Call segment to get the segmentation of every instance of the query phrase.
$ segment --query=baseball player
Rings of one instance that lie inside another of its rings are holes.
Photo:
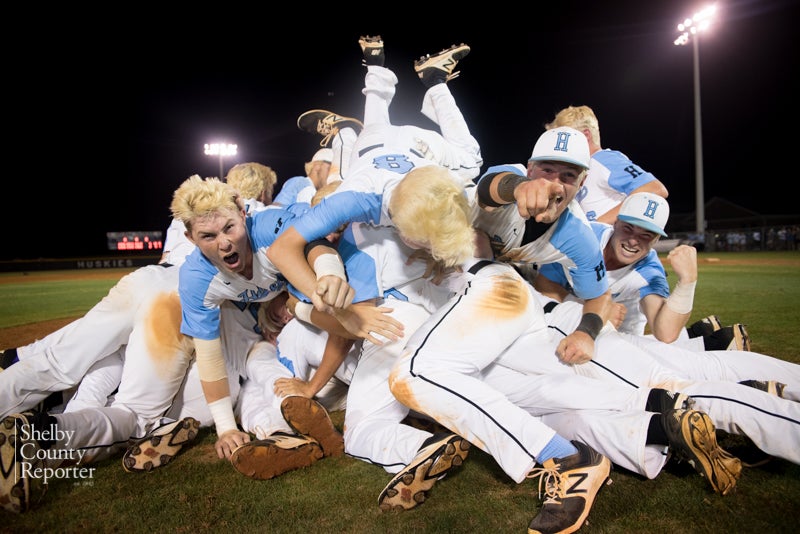
[[[463,186],[471,186],[471,179],[477,176],[482,162],[478,143],[472,136],[445,82],[454,75],[455,65],[470,51],[467,45],[455,46],[414,63],[419,77],[431,88],[426,93],[422,110],[439,124],[442,134],[408,125],[396,126],[389,122],[389,106],[394,95],[397,79],[393,72],[383,66],[383,42],[378,38],[362,37],[359,41],[367,68],[363,93],[365,97],[364,127],[359,134],[353,153],[358,159],[351,161],[347,178],[333,195],[311,210],[280,236],[267,252],[269,258],[285,273],[291,273],[292,284],[304,294],[311,296],[318,309],[341,308],[352,300],[352,292],[344,299],[336,299],[337,295],[347,290],[346,282],[329,288],[317,284],[315,275],[303,257],[302,252],[307,244],[323,237],[350,221],[401,227],[390,214],[389,203],[394,189],[409,174],[422,167],[438,163],[451,170],[450,178]],[[428,211],[423,220],[429,221],[429,228],[413,228],[414,233],[404,235],[411,241],[432,240],[430,244],[434,257],[451,267],[472,255],[472,229],[460,206],[467,201],[462,196],[442,198],[434,191],[428,190]],[[375,342],[368,331],[360,330],[353,335]],[[460,236],[443,246],[444,240],[436,236],[444,234]]]
[[[272,203],[272,194],[278,175],[268,166],[254,162],[235,164],[228,172],[225,181],[238,190],[242,196],[246,213],[250,215],[265,208]],[[173,265],[180,265],[188,254],[194,250],[194,244],[190,242],[186,236],[186,229],[182,221],[173,218],[167,230],[164,243],[164,249],[160,263],[169,263]]]
[[[666,199],[649,193],[635,193],[624,200],[614,226],[592,223],[602,247],[611,289],[615,302],[624,305],[626,310],[622,323],[616,326],[619,331],[630,335],[626,339],[650,352],[664,365],[691,378],[710,380],[755,381],[788,398],[797,398],[796,388],[773,380],[778,377],[788,384],[798,384],[800,366],[761,354],[740,350],[729,350],[730,354],[708,351],[687,344],[658,342],[643,336],[645,324],[650,324],[656,340],[669,342],[685,334],[684,326],[691,313],[697,276],[696,253],[693,247],[679,246],[667,256],[678,276],[675,290],[670,294],[665,272],[653,245],[663,233],[670,212]],[[546,306],[548,323],[570,332],[579,319],[580,306],[569,292],[568,272],[561,263],[542,265],[533,287],[554,300]],[[721,349],[729,349],[725,343]]]
[[[594,111],[588,106],[569,106],[559,111],[551,122],[545,125],[546,130],[566,126],[576,129],[586,136],[590,148],[591,162],[587,178],[576,197],[578,202],[590,221],[598,221],[613,224],[618,214],[620,205],[625,198],[633,193],[644,192],[655,194],[664,198],[668,198],[668,191],[665,185],[650,172],[645,171],[621,152],[601,147],[599,124]]]
[[[679,245],[669,252],[668,258],[678,278],[671,300],[666,274],[654,246],[660,236],[665,236],[664,228],[669,216],[669,205],[663,197],[649,193],[636,193],[626,198],[622,204],[619,217],[613,226],[595,222],[592,226],[601,244],[614,301],[624,306],[626,311],[621,324],[616,326],[620,331],[643,335],[648,324],[655,338],[666,343],[678,343],[682,346],[699,350],[724,350],[730,348],[749,351],[749,343],[743,343],[747,336],[743,325],[721,328],[706,336],[690,339],[686,326],[691,313],[697,277],[696,249],[687,245]],[[570,297],[569,273],[560,263],[539,265],[538,275],[533,282],[536,289],[560,302]]]
[[[219,324],[219,305],[228,300],[242,304],[252,302],[264,302],[273,299],[286,288],[286,280],[264,252],[276,237],[294,222],[294,214],[279,208],[263,210],[247,218],[235,189],[214,178],[203,180],[195,176],[189,178],[176,190],[171,207],[174,217],[183,221],[187,228],[189,238],[197,247],[180,267],[179,290],[182,315],[181,333],[191,337],[194,343],[199,375],[216,427],[218,438],[215,448],[220,458],[229,458],[235,449],[250,440],[249,434],[237,429],[221,346]],[[316,244],[308,254],[322,285],[328,285],[333,278],[337,286],[341,284],[344,269],[336,250],[327,241]],[[382,319],[383,312],[377,311],[364,323],[365,327],[381,335],[392,336],[396,329],[383,326],[392,320]],[[342,294],[341,303],[348,295]]]

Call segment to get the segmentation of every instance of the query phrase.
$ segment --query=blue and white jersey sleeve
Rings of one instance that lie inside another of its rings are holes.
[[[592,229],[587,223],[581,212],[578,217],[573,210],[567,209],[557,221],[555,230],[550,238],[550,244],[563,255],[558,261],[563,267],[576,296],[585,300],[599,297],[609,289],[601,247]]]
[[[335,231],[343,225],[353,222],[363,222],[373,224],[389,224],[388,217],[382,217],[383,194],[374,192],[348,191],[337,191],[327,197],[296,220],[293,226],[308,243],[322,238]],[[347,181],[339,188],[340,190]]]
[[[633,162],[624,153],[614,150],[604,149],[592,154],[588,175],[581,190],[577,194],[576,199],[584,210],[589,220],[593,220],[619,205],[632,191],[656,179],[654,175],[644,170]]]
[[[526,242],[529,232],[524,236],[522,244],[500,258],[505,261],[543,265],[556,262],[561,265],[567,282],[577,297],[584,299],[590,299],[598,297],[608,290],[608,282],[605,271],[602,250],[595,234],[578,204],[573,200],[557,221],[536,237]],[[539,225],[532,219],[528,219],[526,225]]]
[[[282,186],[280,191],[277,196],[273,199],[273,203],[285,207],[289,206],[297,201],[298,193],[306,187],[313,187],[313,182],[306,176],[296,176],[287,180]]]

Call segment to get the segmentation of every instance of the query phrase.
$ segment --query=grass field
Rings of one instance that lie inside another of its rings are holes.
[[[513,484],[490,457],[473,446],[466,463],[436,484],[426,502],[412,511],[383,513],[377,508],[377,497],[390,478],[382,469],[348,457],[325,459],[306,469],[291,472],[269,481],[255,481],[242,476],[226,462],[217,459],[212,447],[216,436],[208,429],[171,464],[147,474],[125,473],[118,459],[98,463],[90,480],[59,479],[50,483],[43,499],[30,511],[20,516],[0,510],[0,532],[208,532],[213,531],[294,533],[299,532],[389,533],[394,532],[523,532],[540,507],[536,480]],[[686,464],[671,463],[652,481],[616,467],[612,472],[613,483],[603,488],[581,533],[653,532],[658,533],[796,532],[800,511],[800,466],[774,459],[763,467],[745,470],[734,494],[724,497],[714,494],[705,480]],[[800,364],[800,252],[786,253],[734,253],[700,254],[700,276],[692,321],[715,312],[726,323],[747,323],[754,350]],[[125,271],[111,270],[104,279],[87,280],[72,272],[56,273],[0,274],[0,346],[7,347],[27,343],[80,314],[96,303]],[[19,307],[29,298],[37,301],[23,314]],[[334,412],[333,421],[341,427],[344,412]]]

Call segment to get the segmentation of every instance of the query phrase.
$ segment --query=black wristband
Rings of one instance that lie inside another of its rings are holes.
[[[580,322],[575,331],[580,331],[586,333],[594,340],[596,339],[603,327],[603,321],[599,315],[594,313],[584,313]]]
[[[496,202],[491,198],[490,189],[491,183],[498,173],[493,173],[481,177],[477,184],[477,196],[481,204],[488,207],[500,207],[503,205]]]
[[[524,176],[509,172],[500,178],[497,187],[497,194],[501,201],[509,203],[515,202],[514,191],[519,184],[528,180],[527,176]]]

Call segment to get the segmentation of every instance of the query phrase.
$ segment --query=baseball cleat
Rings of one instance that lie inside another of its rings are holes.
[[[328,413],[320,403],[313,399],[300,396],[290,396],[283,399],[281,406],[282,415],[291,428],[299,434],[311,437],[319,443],[325,456],[342,456],[344,452],[344,443],[342,434],[335,428]]]
[[[16,348],[8,348],[0,352],[0,371],[6,369],[18,361],[18,357]]]
[[[324,457],[322,449],[317,441],[306,436],[299,436],[281,432],[277,432],[264,439],[251,441],[240,446],[233,451],[230,460],[234,468],[245,476],[258,480],[268,480],[289,471],[309,466]]]
[[[737,323],[730,326],[721,328],[708,335],[703,336],[704,340],[704,348],[707,350],[735,350],[750,351],[751,347],[750,338],[745,325]]]
[[[660,388],[653,388],[648,397],[645,409],[647,412],[661,413],[682,409],[690,409],[694,406],[695,402],[690,396],[682,393],[676,393]]]
[[[687,331],[690,338],[701,337],[712,334],[714,332],[722,328],[721,322],[718,316],[714,315],[710,315],[698,321],[687,327]]]
[[[729,494],[735,487],[741,475],[742,465],[740,460],[723,449],[718,444],[716,438],[716,430],[709,416],[702,412],[695,410],[676,410],[662,414],[662,416],[670,447],[681,459],[687,460],[694,469],[708,480],[715,492],[724,495]]]
[[[382,37],[378,35],[376,36],[361,36],[358,42],[361,48],[364,58],[362,63],[366,66],[372,65],[383,66],[385,58]]]
[[[786,384],[772,380],[765,381],[753,380],[745,380],[738,383],[749,387],[763,391],[780,398],[784,398],[784,389],[786,388]]]
[[[27,473],[36,468],[41,461],[36,459],[37,453],[40,449],[38,441],[24,437],[31,434],[30,429],[30,413],[8,415],[0,423],[0,504],[6,510],[16,513],[21,513],[30,509],[31,503],[31,481]],[[27,426],[29,430],[20,432],[21,428]],[[23,445],[25,451],[23,455]]]
[[[457,63],[467,55],[470,51],[470,47],[462,43],[459,45],[454,45],[447,49],[443,50],[436,54],[423,56],[414,62],[414,69],[423,84],[429,87],[437,83],[447,82],[457,77],[461,72],[454,72]]]
[[[395,475],[379,496],[379,506],[382,511],[411,509],[425,501],[428,492],[439,479],[443,478],[452,467],[460,466],[466,458],[471,444],[456,434],[435,434],[426,440],[417,455],[407,467]]]
[[[541,497],[543,483],[546,497],[538,515],[529,523],[528,534],[561,533],[572,533],[579,529],[586,521],[597,494],[603,485],[611,482],[609,477],[611,468],[610,460],[583,443],[572,441],[578,452],[565,458],[553,458],[544,462],[541,468],[534,468],[527,478],[539,478],[539,497]]]
[[[297,124],[299,129],[312,133],[320,133],[323,137],[320,146],[325,147],[329,144],[331,139],[338,133],[341,128],[353,128],[358,134],[363,127],[362,122],[354,118],[342,116],[327,110],[316,109],[305,112],[298,117]]]
[[[727,350],[751,351],[751,347],[750,338],[745,325],[740,323],[736,323],[730,326],[733,332],[733,338]]]
[[[160,426],[145,437],[134,442],[123,455],[123,468],[129,472],[147,472],[167,464],[178,454],[183,447],[197,436],[200,426],[200,422],[190,416],[178,421]]]

